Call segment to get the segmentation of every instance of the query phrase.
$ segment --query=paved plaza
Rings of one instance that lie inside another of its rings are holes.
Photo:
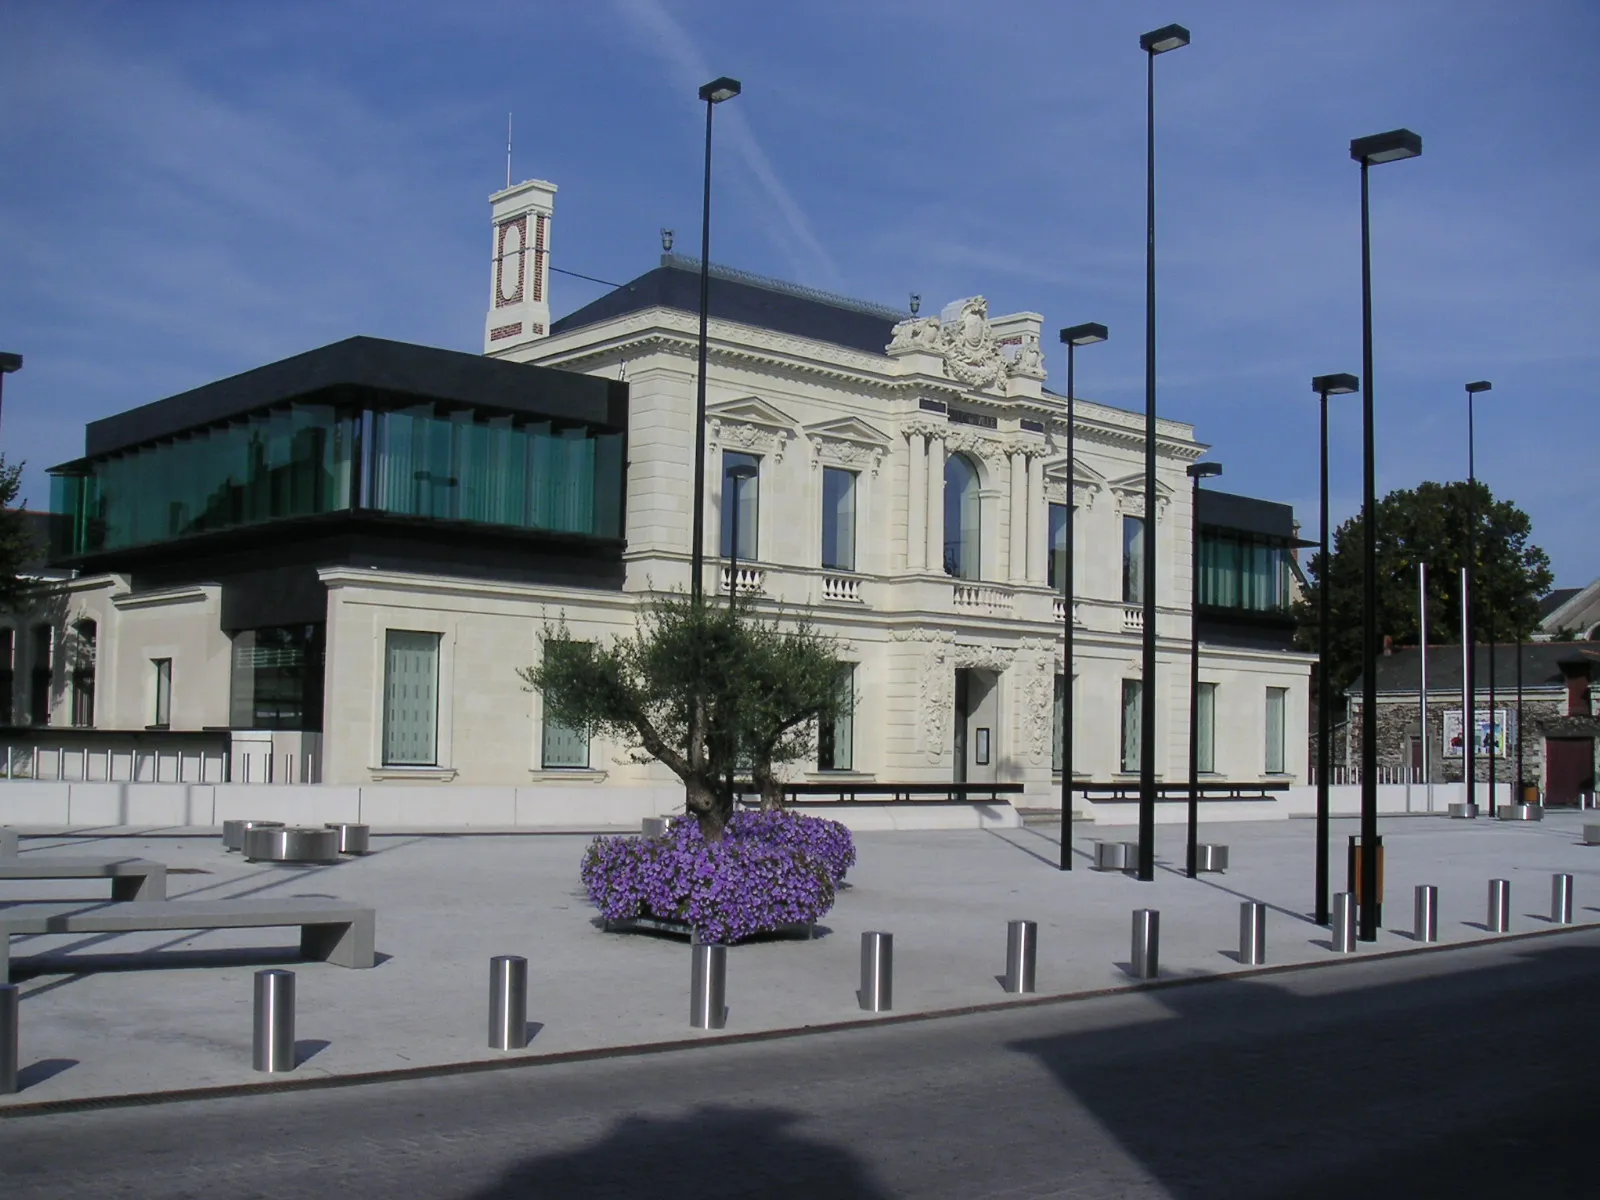
[[[254,865],[226,852],[212,832],[24,837],[23,854],[110,853],[144,856],[168,863],[171,898],[331,896],[375,907],[379,966],[367,971],[299,961],[291,929],[14,938],[12,972],[21,986],[23,1090],[0,1105],[262,1082],[250,1068],[252,972],[263,966],[292,966],[298,977],[300,1064],[290,1078],[347,1075],[507,1057],[486,1048],[488,958],[497,954],[523,954],[530,962],[529,1017],[538,1029],[523,1057],[718,1037],[688,1028],[689,949],[680,938],[603,932],[577,878],[587,836],[378,835],[371,856],[318,868]],[[1334,960],[1325,930],[1310,923],[1313,821],[1295,820],[1205,826],[1202,838],[1231,846],[1231,869],[1193,881],[1182,876],[1183,826],[1159,826],[1156,881],[1089,870],[1094,829],[1079,826],[1077,870],[1057,872],[1058,824],[986,831],[864,833],[857,836],[859,860],[815,940],[773,940],[733,947],[728,954],[728,1035],[873,1020],[856,1005],[861,932],[886,929],[895,935],[895,1015],[1016,1002],[1001,990],[1007,920],[1020,917],[1039,922],[1038,990],[1044,997],[1137,986],[1126,971],[1133,908],[1161,910],[1161,975],[1166,980],[1246,972],[1235,959],[1241,899],[1268,905],[1268,966]],[[1342,960],[1411,949],[1412,886],[1437,884],[1441,943],[1483,942],[1487,880],[1511,880],[1512,934],[1549,931],[1550,874],[1573,874],[1577,923],[1600,922],[1600,848],[1581,845],[1582,814],[1558,813],[1535,825],[1420,817],[1385,820],[1387,906],[1379,941]],[[97,897],[105,884],[0,882],[0,900]],[[1333,890],[1343,887],[1345,842],[1356,821],[1334,822]],[[1118,828],[1099,834],[1120,841],[1132,833]]]

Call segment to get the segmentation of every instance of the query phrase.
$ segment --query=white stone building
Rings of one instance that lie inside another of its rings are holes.
[[[85,460],[60,468],[59,518],[84,534],[60,558],[80,571],[10,633],[14,722],[170,737],[226,728],[237,746],[271,745],[278,775],[382,793],[394,814],[437,810],[420,785],[442,786],[469,818],[477,795],[514,789],[514,823],[534,824],[582,792],[624,813],[660,811],[674,795],[670,773],[552,727],[514,670],[535,660],[544,622],[563,617],[578,636],[602,641],[631,630],[643,595],[689,584],[699,264],[675,257],[559,321],[548,316],[553,186],[535,181],[493,196],[494,252],[484,360],[359,338],[92,425]],[[1059,788],[1058,705],[1062,656],[1061,542],[1069,503],[1076,522],[1075,763],[1079,779],[1113,783],[1137,778],[1141,627],[1139,541],[1144,532],[1143,415],[1078,399],[1076,464],[1065,460],[1065,399],[1047,389],[1042,315],[992,315],[983,296],[952,300],[935,316],[906,315],[716,267],[710,294],[705,513],[707,592],[736,586],[773,610],[804,613],[838,639],[854,670],[857,709],[791,777],[891,781],[1020,781],[1033,805],[1053,804]],[[1286,506],[1202,491],[1201,770],[1216,781],[1304,783],[1309,656],[1288,649],[1295,527]],[[1207,451],[1190,425],[1163,419],[1157,455],[1157,775],[1170,784],[1187,778],[1193,512],[1187,467]],[[496,515],[512,487],[537,491],[545,452],[583,457],[580,516]],[[185,509],[152,448],[221,446],[227,428],[257,438]],[[148,508],[140,533],[105,536],[117,504]],[[430,398],[422,410],[350,399],[378,388]],[[519,475],[479,486],[514,435]],[[520,363],[560,369],[530,374],[545,398],[515,395]],[[401,379],[413,353],[429,385]],[[300,376],[336,359],[311,392]],[[736,509],[740,526],[736,578],[729,569]],[[622,494],[606,497],[611,454]],[[132,462],[114,487],[104,466]]]

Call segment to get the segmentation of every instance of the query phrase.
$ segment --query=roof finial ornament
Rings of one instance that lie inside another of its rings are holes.
[[[662,248],[664,253],[671,254],[675,236],[674,230],[669,228],[662,227],[660,233]]]
[[[909,299],[909,308],[912,316],[916,316],[920,312],[921,296],[919,293],[911,292]]]

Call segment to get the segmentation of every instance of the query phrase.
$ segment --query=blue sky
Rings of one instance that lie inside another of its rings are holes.
[[[1317,421],[1311,374],[1360,370],[1358,173],[1348,139],[1405,125],[1424,136],[1424,157],[1373,170],[1379,490],[1466,475],[1465,381],[1494,381],[1478,408],[1478,476],[1528,512],[1561,586],[1600,576],[1593,432],[1600,345],[1600,81],[1593,60],[1600,10],[1593,0],[1147,3],[1142,0],[817,0],[785,5],[708,0],[524,0],[514,3],[10,0],[0,11],[0,347],[25,354],[25,371],[7,378],[0,447],[27,462],[26,493],[36,508],[48,503],[43,468],[80,454],[84,422],[355,333],[478,350],[488,289],[488,193],[504,184],[505,113],[516,112],[516,174],[558,183],[553,265],[620,281],[654,265],[662,225],[677,229],[679,250],[697,253],[703,113],[696,85],[724,72],[744,81],[745,95],[719,110],[714,260],[899,307],[914,290],[932,312],[952,298],[984,293],[994,312],[1042,311],[1048,328],[1095,319],[1110,325],[1112,340],[1079,356],[1079,394],[1139,410],[1143,403],[1144,29],[1184,22],[1194,44],[1158,60],[1159,412],[1192,423],[1226,468],[1225,488],[1289,502],[1315,535]],[[1333,431],[1335,521],[1360,503],[1359,406],[1338,406]],[[601,289],[557,275],[556,313],[592,300]],[[1052,345],[1052,384],[1065,369]]]

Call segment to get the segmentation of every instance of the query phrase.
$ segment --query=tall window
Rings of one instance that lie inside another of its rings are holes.
[[[726,558],[733,555],[735,523],[737,525],[738,547],[737,558],[754,562],[758,557],[759,474],[744,479],[732,473],[734,468],[751,468],[759,471],[760,457],[740,452],[723,451],[721,555]]]
[[[1215,702],[1217,684],[1202,682],[1198,685],[1196,709],[1197,713],[1196,740],[1196,762],[1198,772],[1215,772]]]
[[[1121,707],[1122,711],[1120,757],[1122,773],[1134,773],[1140,771],[1140,756],[1142,741],[1142,681],[1124,679],[1121,686]]]
[[[1268,687],[1266,692],[1265,747],[1265,771],[1269,774],[1280,774],[1285,772],[1285,742],[1286,710],[1288,690],[1284,688]]]
[[[383,745],[385,765],[437,765],[438,680],[440,634],[389,629],[386,636]]]
[[[833,721],[821,725],[818,732],[818,769],[846,771],[853,769],[853,718],[855,695],[855,664],[841,664],[838,686],[839,692],[839,708]]]
[[[14,711],[15,630],[9,627],[2,627],[0,631],[0,725],[9,726],[13,723]]]
[[[1144,551],[1145,521],[1141,517],[1123,516],[1123,603],[1143,603],[1145,591],[1144,568]]]
[[[826,466],[823,470],[823,508],[821,565],[827,569],[850,571],[855,570],[855,498],[856,476],[853,472]]]
[[[541,764],[544,769],[587,769],[590,765],[590,737],[587,729],[567,725],[553,718],[547,708],[542,716]],[[589,644],[578,642],[560,644],[561,648],[570,650],[579,656],[587,654]],[[555,648],[550,648],[547,653],[553,652]]]
[[[230,689],[230,727],[237,729],[321,730],[324,676],[325,624],[320,624],[281,626],[242,630],[233,635]]]
[[[1057,592],[1064,592],[1066,587],[1067,539],[1070,508],[1066,505],[1050,503],[1048,515],[1048,568],[1050,584]]]
[[[73,628],[71,691],[72,725],[80,727],[93,727],[94,721],[95,673],[97,646],[97,624],[92,620],[83,620],[76,623]]]
[[[53,630],[49,624],[37,624],[30,630],[31,677],[29,713],[31,723],[35,725],[49,725],[51,716]]]
[[[947,574],[964,579],[977,579],[980,575],[981,504],[978,473],[972,462],[964,454],[952,454],[946,459],[944,489],[944,569]]]
[[[171,680],[172,659],[168,658],[151,660],[155,676],[153,726],[164,729],[170,726]]]

